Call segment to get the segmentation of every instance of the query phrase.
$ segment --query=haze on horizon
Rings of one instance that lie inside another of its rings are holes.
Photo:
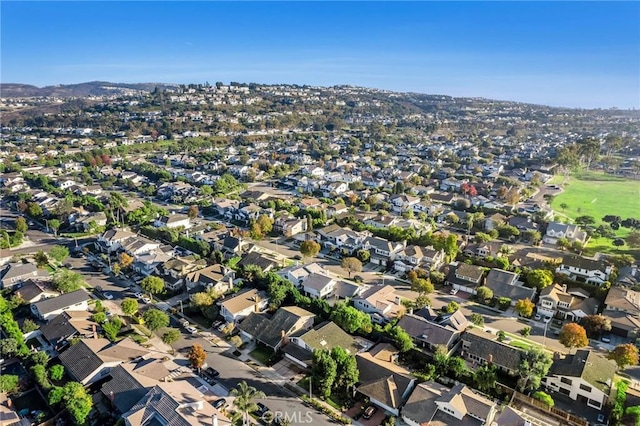
[[[43,86],[91,81],[188,83],[241,82],[302,84],[327,86],[347,84],[397,91],[509,100],[556,106],[588,108],[640,108],[640,2],[399,2],[259,3],[177,2],[28,2],[6,1],[2,2],[1,27],[1,82]]]

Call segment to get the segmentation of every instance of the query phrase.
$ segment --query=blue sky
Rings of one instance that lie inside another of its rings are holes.
[[[479,96],[560,106],[640,108],[640,2],[273,2],[53,2],[1,1],[1,82],[43,85],[89,81],[202,83],[206,81],[315,84],[320,85],[349,84],[393,90],[460,96]]]

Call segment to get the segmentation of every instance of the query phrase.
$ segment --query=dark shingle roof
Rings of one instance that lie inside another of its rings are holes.
[[[429,321],[419,316],[411,314],[407,314],[401,318],[397,325],[402,328],[414,339],[425,341],[433,345],[443,345],[448,346],[455,335],[459,333],[457,330],[447,326],[442,326]]]
[[[567,355],[564,359],[554,360],[548,374],[550,376],[557,376],[580,377],[593,386],[608,394],[616,371],[616,367],[615,363],[589,350],[578,350],[575,354]]]
[[[239,325],[239,329],[249,334],[261,342],[273,348],[274,348],[280,343],[282,336],[282,332],[289,333],[296,323],[304,316],[314,316],[314,314],[298,307],[281,307],[270,319],[269,316],[252,313]]]
[[[486,360],[491,359],[493,363],[513,371],[517,370],[522,358],[523,351],[507,344],[493,340],[494,336],[486,333],[478,329],[473,328],[466,330],[462,337],[464,343],[465,351]]]
[[[143,386],[127,371],[121,366],[116,366],[110,370],[111,380],[104,384],[101,389],[102,393],[111,400],[120,413],[124,413],[130,410],[150,389]]]
[[[88,345],[89,338],[85,340],[82,340],[71,346],[64,352],[59,355],[60,360],[72,377],[76,380],[81,382],[87,378],[103,364],[103,362],[94,349]]]
[[[391,407],[397,408],[404,402],[402,398],[412,384],[414,379],[410,375],[408,371],[390,362],[382,361],[375,358],[369,352],[356,355],[357,366],[360,373],[359,380],[361,384],[356,390]]]
[[[562,264],[568,266],[572,266],[577,268],[584,269],[591,271],[599,270],[600,271],[605,272],[607,266],[602,262],[591,259],[588,259],[581,256],[574,255],[570,255],[564,257]]]
[[[44,314],[68,307],[89,300],[90,298],[86,291],[82,289],[76,291],[58,296],[54,298],[47,299],[40,301],[34,303],[40,313]]]

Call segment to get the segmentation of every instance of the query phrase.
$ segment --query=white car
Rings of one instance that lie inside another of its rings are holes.
[[[456,295],[458,293],[459,289],[455,289],[455,288],[451,290],[450,293],[452,295]]]
[[[143,303],[148,304],[152,302],[152,301],[149,297],[145,296],[144,295],[141,299]]]
[[[551,321],[551,317],[547,316],[544,317],[544,322],[547,323],[549,323]]]
[[[144,296],[143,293],[139,292],[138,292],[134,294],[135,297],[139,299],[140,299]]]
[[[197,329],[195,327],[191,326],[188,326],[184,328],[186,329],[186,330],[192,334],[196,334],[197,333]]]
[[[112,300],[114,297],[111,293],[107,292],[103,293],[103,296],[108,300]]]
[[[534,318],[536,321],[540,321],[542,317],[541,316],[540,314],[536,314]]]

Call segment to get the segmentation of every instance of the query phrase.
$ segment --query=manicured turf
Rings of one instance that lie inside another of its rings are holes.
[[[596,227],[602,223],[601,219],[606,215],[616,215],[624,219],[630,217],[640,217],[640,181],[622,179],[594,172],[583,172],[574,176],[565,177],[556,176],[552,182],[558,184],[563,188],[563,192],[554,198],[551,205],[558,216],[572,220],[579,216],[586,215],[594,216],[596,222]],[[611,243],[612,239],[602,238],[592,238],[588,245],[588,249],[599,251],[619,252]],[[617,236],[623,238],[628,235],[630,229],[622,228],[615,232]],[[560,207],[563,203],[568,206],[564,209]],[[623,250],[629,248],[625,246]]]

